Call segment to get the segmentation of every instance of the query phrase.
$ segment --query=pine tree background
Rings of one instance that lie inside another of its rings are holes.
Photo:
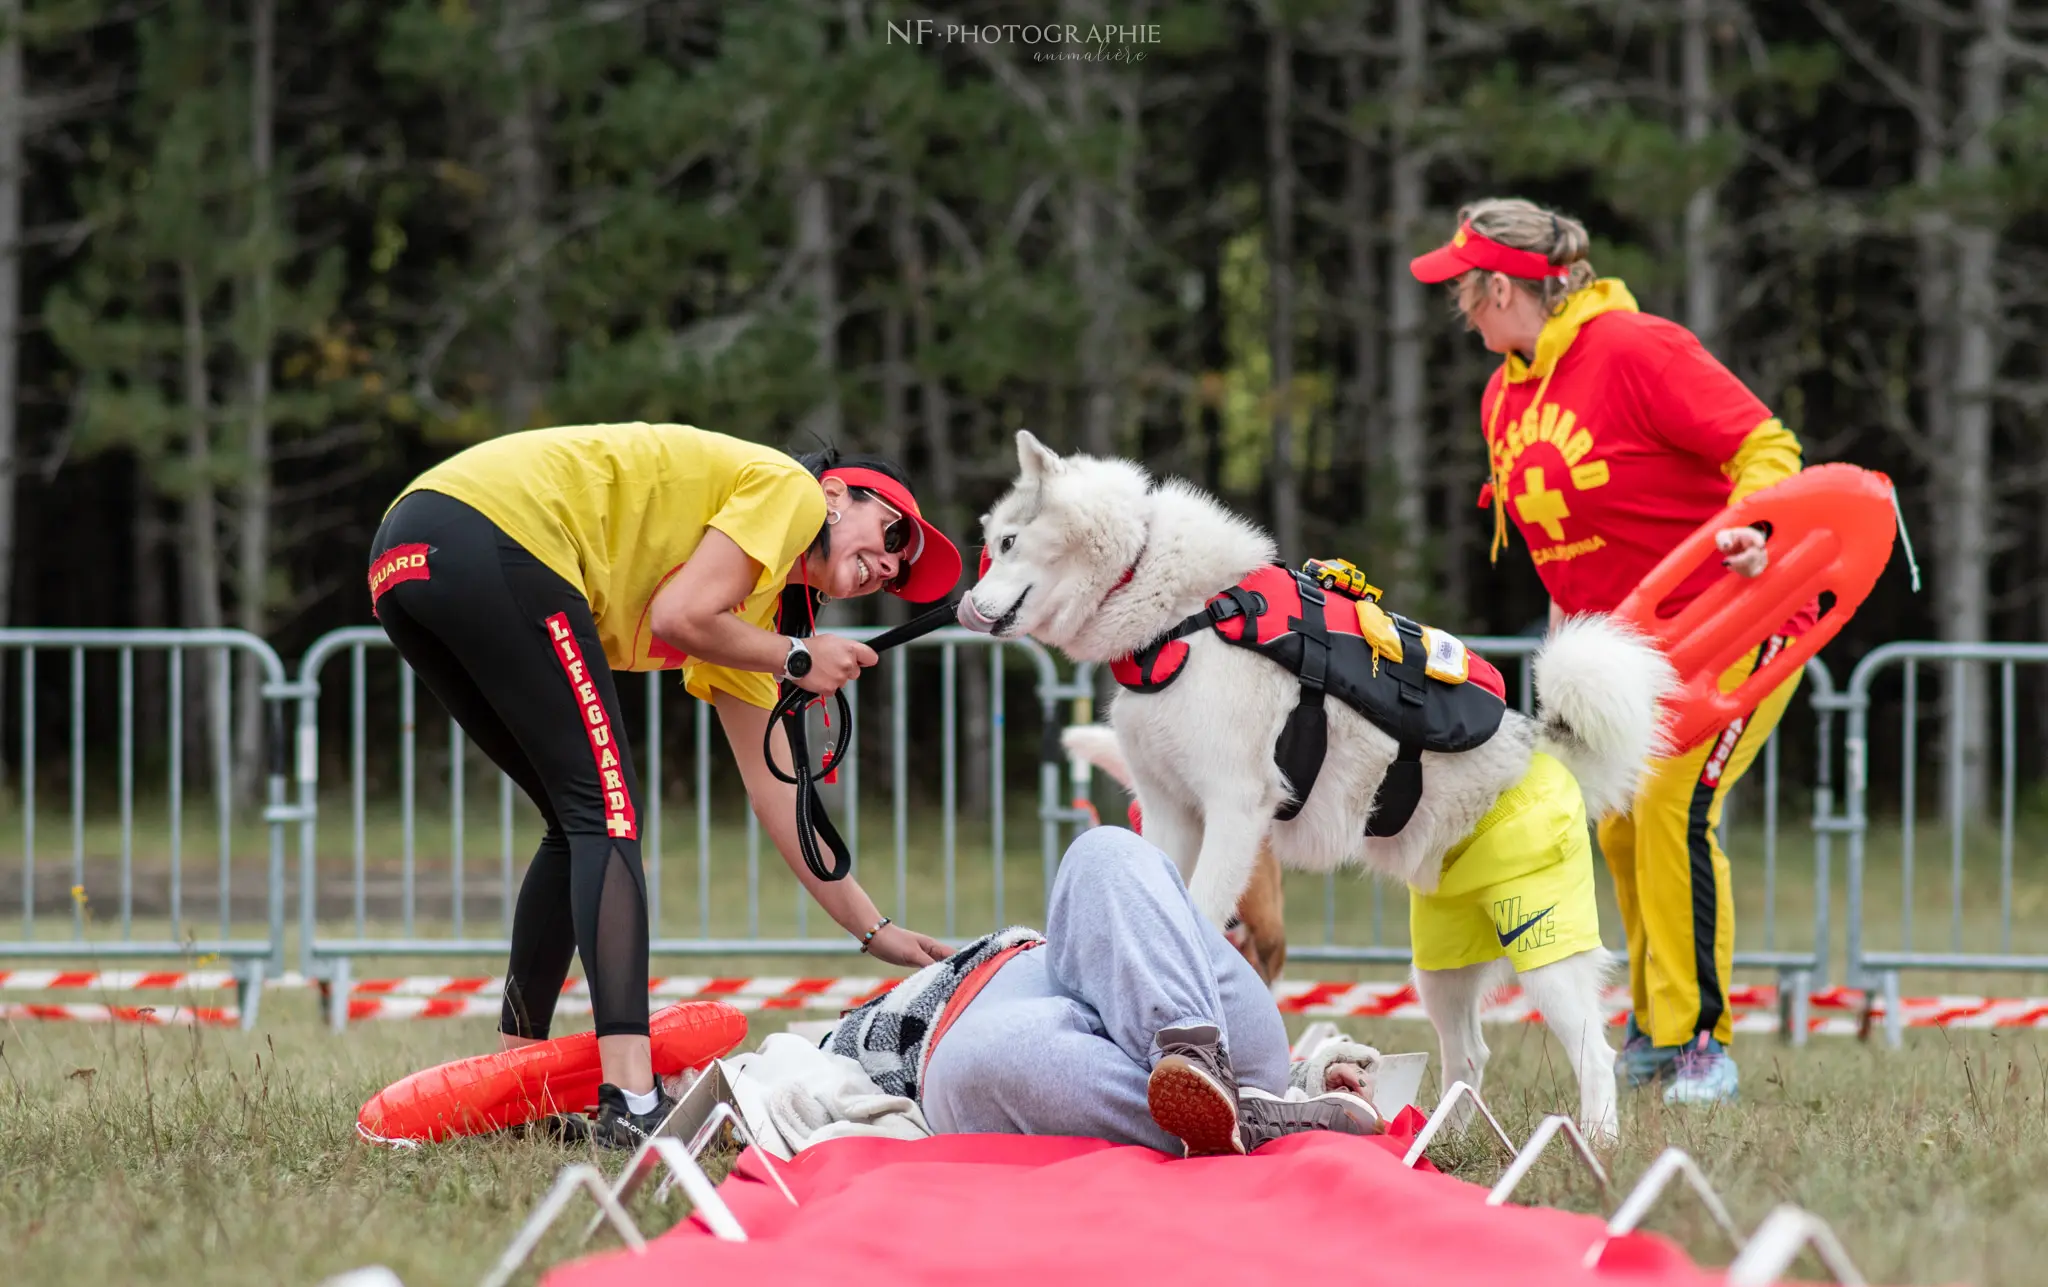
[[[1018,426],[1062,448],[1125,453],[1203,483],[1277,530],[1289,557],[1341,552],[1377,572],[1405,608],[1474,635],[1532,629],[1545,603],[1521,546],[1489,566],[1477,400],[1492,361],[1404,263],[1445,236],[1462,201],[1516,193],[1577,213],[1594,232],[1594,264],[1697,333],[1802,437],[1809,461],[1850,460],[1898,479],[1928,582],[1915,597],[1898,565],[1827,656],[1849,660],[1890,638],[2048,639],[2048,361],[2048,10],[2010,0],[1068,0],[924,8],[865,0],[147,0],[3,0],[0,23],[0,607],[15,626],[241,626],[293,657],[324,630],[369,622],[361,569],[380,512],[412,474],[467,442],[525,426],[643,419],[688,422],[797,450],[820,438],[901,457],[962,545],[1010,474]],[[2048,686],[2025,683],[2027,773],[2048,765]],[[1108,29],[1095,44],[1028,43],[1022,24]],[[1006,25],[998,40],[947,38],[946,28]]]

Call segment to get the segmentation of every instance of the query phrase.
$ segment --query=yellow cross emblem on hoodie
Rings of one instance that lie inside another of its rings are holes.
[[[1562,490],[1547,490],[1544,467],[1532,466],[1523,471],[1524,491],[1514,499],[1517,513],[1523,523],[1539,525],[1551,541],[1562,542],[1565,538],[1561,520],[1571,515]]]

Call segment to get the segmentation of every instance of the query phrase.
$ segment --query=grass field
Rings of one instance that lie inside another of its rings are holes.
[[[359,1143],[352,1118],[368,1095],[412,1069],[492,1046],[488,1021],[358,1024],[340,1039],[319,1028],[306,994],[272,993],[258,1033],[38,1025],[0,1027],[0,1247],[7,1283],[141,1282],[308,1283],[347,1268],[384,1262],[411,1284],[476,1281],[569,1157],[546,1144],[493,1140],[398,1154]],[[1873,1283],[2038,1284],[2048,1246],[2048,1036],[1914,1033],[1900,1055],[1826,1038],[1801,1051],[1756,1038],[1743,1045],[1744,1105],[1736,1112],[1676,1115],[1650,1100],[1627,1107],[1615,1180],[1625,1189],[1667,1142],[1699,1156],[1746,1229],[1784,1200],[1829,1218]],[[1038,924],[1045,882],[1033,799],[1011,802],[999,884],[986,822],[961,820],[949,864],[943,822],[922,811],[906,820],[901,867],[887,801],[863,801],[861,878],[885,910],[928,932],[972,935],[1001,920]],[[661,929],[671,936],[805,935],[840,946],[835,929],[804,900],[772,849],[751,846],[733,801],[720,802],[701,867],[693,812],[672,806],[664,835]],[[1811,945],[1814,853],[1803,813],[1786,810],[1771,874],[1754,810],[1732,832],[1741,947]],[[83,855],[85,937],[107,943],[123,936],[121,829],[96,810],[75,839],[62,812],[39,819],[37,940],[70,938],[74,852]],[[1967,832],[1961,915],[1950,915],[1950,836],[1936,825],[1917,831],[1915,946],[1995,948],[2005,940],[1997,833]],[[1406,943],[1406,906],[1401,894],[1349,878],[1287,882],[1293,942]],[[1521,1026],[1489,1030],[1497,1050],[1489,1096],[1516,1134],[1577,1098],[1544,1033]],[[364,934],[389,937],[403,930],[406,843],[390,809],[378,804],[364,819]],[[127,932],[136,938],[170,936],[169,833],[141,808],[127,851]],[[495,808],[476,803],[463,840],[466,935],[499,934],[505,856]],[[346,799],[322,807],[316,889],[321,934],[354,938],[354,832]],[[423,809],[412,843],[415,933],[451,935],[453,830],[445,813]],[[2013,948],[2048,951],[2048,850],[2036,828],[2024,825],[2014,848]],[[204,813],[187,812],[180,885],[185,934],[209,935],[218,919],[218,842]],[[1877,828],[1870,841],[1870,940],[1896,945],[1903,888],[1899,833]],[[231,844],[233,922],[261,938],[267,841],[260,828],[237,827]],[[857,958],[663,958],[655,972],[836,973],[869,964]],[[1678,1196],[1655,1223],[1710,1265],[1730,1254],[1697,1208]],[[1598,1195],[1560,1156],[1529,1181],[1529,1199],[1591,1211]],[[503,961],[397,956],[356,961],[357,978],[412,972],[498,973]],[[1908,991],[2041,991],[2038,981],[2005,976],[1929,975],[1908,979]],[[1491,1182],[1499,1164],[1477,1141],[1446,1141],[1437,1160],[1476,1182]],[[0,925],[20,922],[19,847],[0,840]],[[1435,1049],[1426,1028],[1399,1023],[1352,1031],[1386,1050]],[[1385,968],[1296,962],[1289,978],[1386,977]],[[1834,954],[1839,972],[1845,856],[1834,852]],[[291,958],[296,964],[298,832],[288,851]],[[521,801],[510,868],[517,877],[533,832]],[[1619,938],[1604,870],[1598,874],[1609,942]],[[642,1211],[643,1222],[664,1228],[678,1213]],[[21,836],[19,816],[0,818],[0,837]],[[560,1239],[542,1249],[549,1264],[572,1252]]]
[[[501,1251],[571,1152],[535,1142],[478,1139],[406,1154],[360,1143],[351,1127],[361,1101],[407,1070],[488,1047],[487,1021],[363,1024],[339,1040],[316,1027],[306,1001],[276,1002],[262,1033],[59,1025],[0,1027],[0,1245],[8,1284],[117,1283],[309,1284],[348,1268],[385,1263],[411,1286],[476,1281]],[[2048,1040],[1918,1032],[1897,1056],[1833,1040],[1797,1052],[1762,1040],[1744,1046],[1744,1102],[1739,1109],[1685,1114],[1647,1098],[1625,1107],[1623,1145],[1611,1162],[1618,1186],[1630,1185],[1660,1149],[1675,1142],[1698,1156],[1745,1229],[1780,1201],[1798,1202],[1830,1220],[1872,1283],[2022,1287],[2040,1282],[2048,1231]],[[1491,1101],[1518,1138],[1545,1112],[1576,1100],[1545,1034],[1519,1025],[1492,1029]],[[1725,1264],[1731,1251],[1689,1198],[1676,1195],[1650,1225],[1679,1239],[1702,1264]],[[1559,1153],[1528,1181],[1527,1199],[1580,1210],[1600,1208],[1592,1183]],[[1437,1147],[1437,1162],[1480,1184],[1497,1177],[1498,1162],[1473,1136]],[[1394,1024],[1353,1032],[1393,1050],[1434,1048],[1422,1025]],[[682,1213],[643,1203],[635,1215],[652,1231],[668,1227]],[[542,1247],[543,1266],[574,1254],[565,1233]]]

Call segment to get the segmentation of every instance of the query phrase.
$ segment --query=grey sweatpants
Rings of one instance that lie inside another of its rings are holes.
[[[1044,932],[1047,943],[1009,960],[947,1030],[924,1072],[923,1112],[937,1133],[985,1132],[1082,1136],[1150,1147],[1178,1155],[1182,1146],[1153,1123],[1147,1104],[1147,1080],[1158,1057],[1153,1038],[1160,1029],[1213,1023],[1240,1084],[1279,1094],[1286,1090],[1290,1059],[1284,1025],[1270,992],[1249,964],[1196,909],[1177,870],[1163,852],[1126,829],[1104,826],[1085,831],[1069,848],[1056,877]]]

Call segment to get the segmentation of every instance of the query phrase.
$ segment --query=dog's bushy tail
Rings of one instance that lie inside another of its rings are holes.
[[[1100,770],[1128,790],[1132,784],[1131,774],[1112,728],[1107,724],[1072,725],[1061,732],[1061,744],[1070,759],[1091,765]]]
[[[1604,614],[1568,617],[1535,656],[1533,664],[1541,734],[1539,748],[1562,761],[1578,781],[1585,796],[1589,816],[1597,819],[1629,807],[1650,760],[1665,752],[1661,736],[1662,703],[1676,687],[1676,677],[1662,651],[1632,628]]]

